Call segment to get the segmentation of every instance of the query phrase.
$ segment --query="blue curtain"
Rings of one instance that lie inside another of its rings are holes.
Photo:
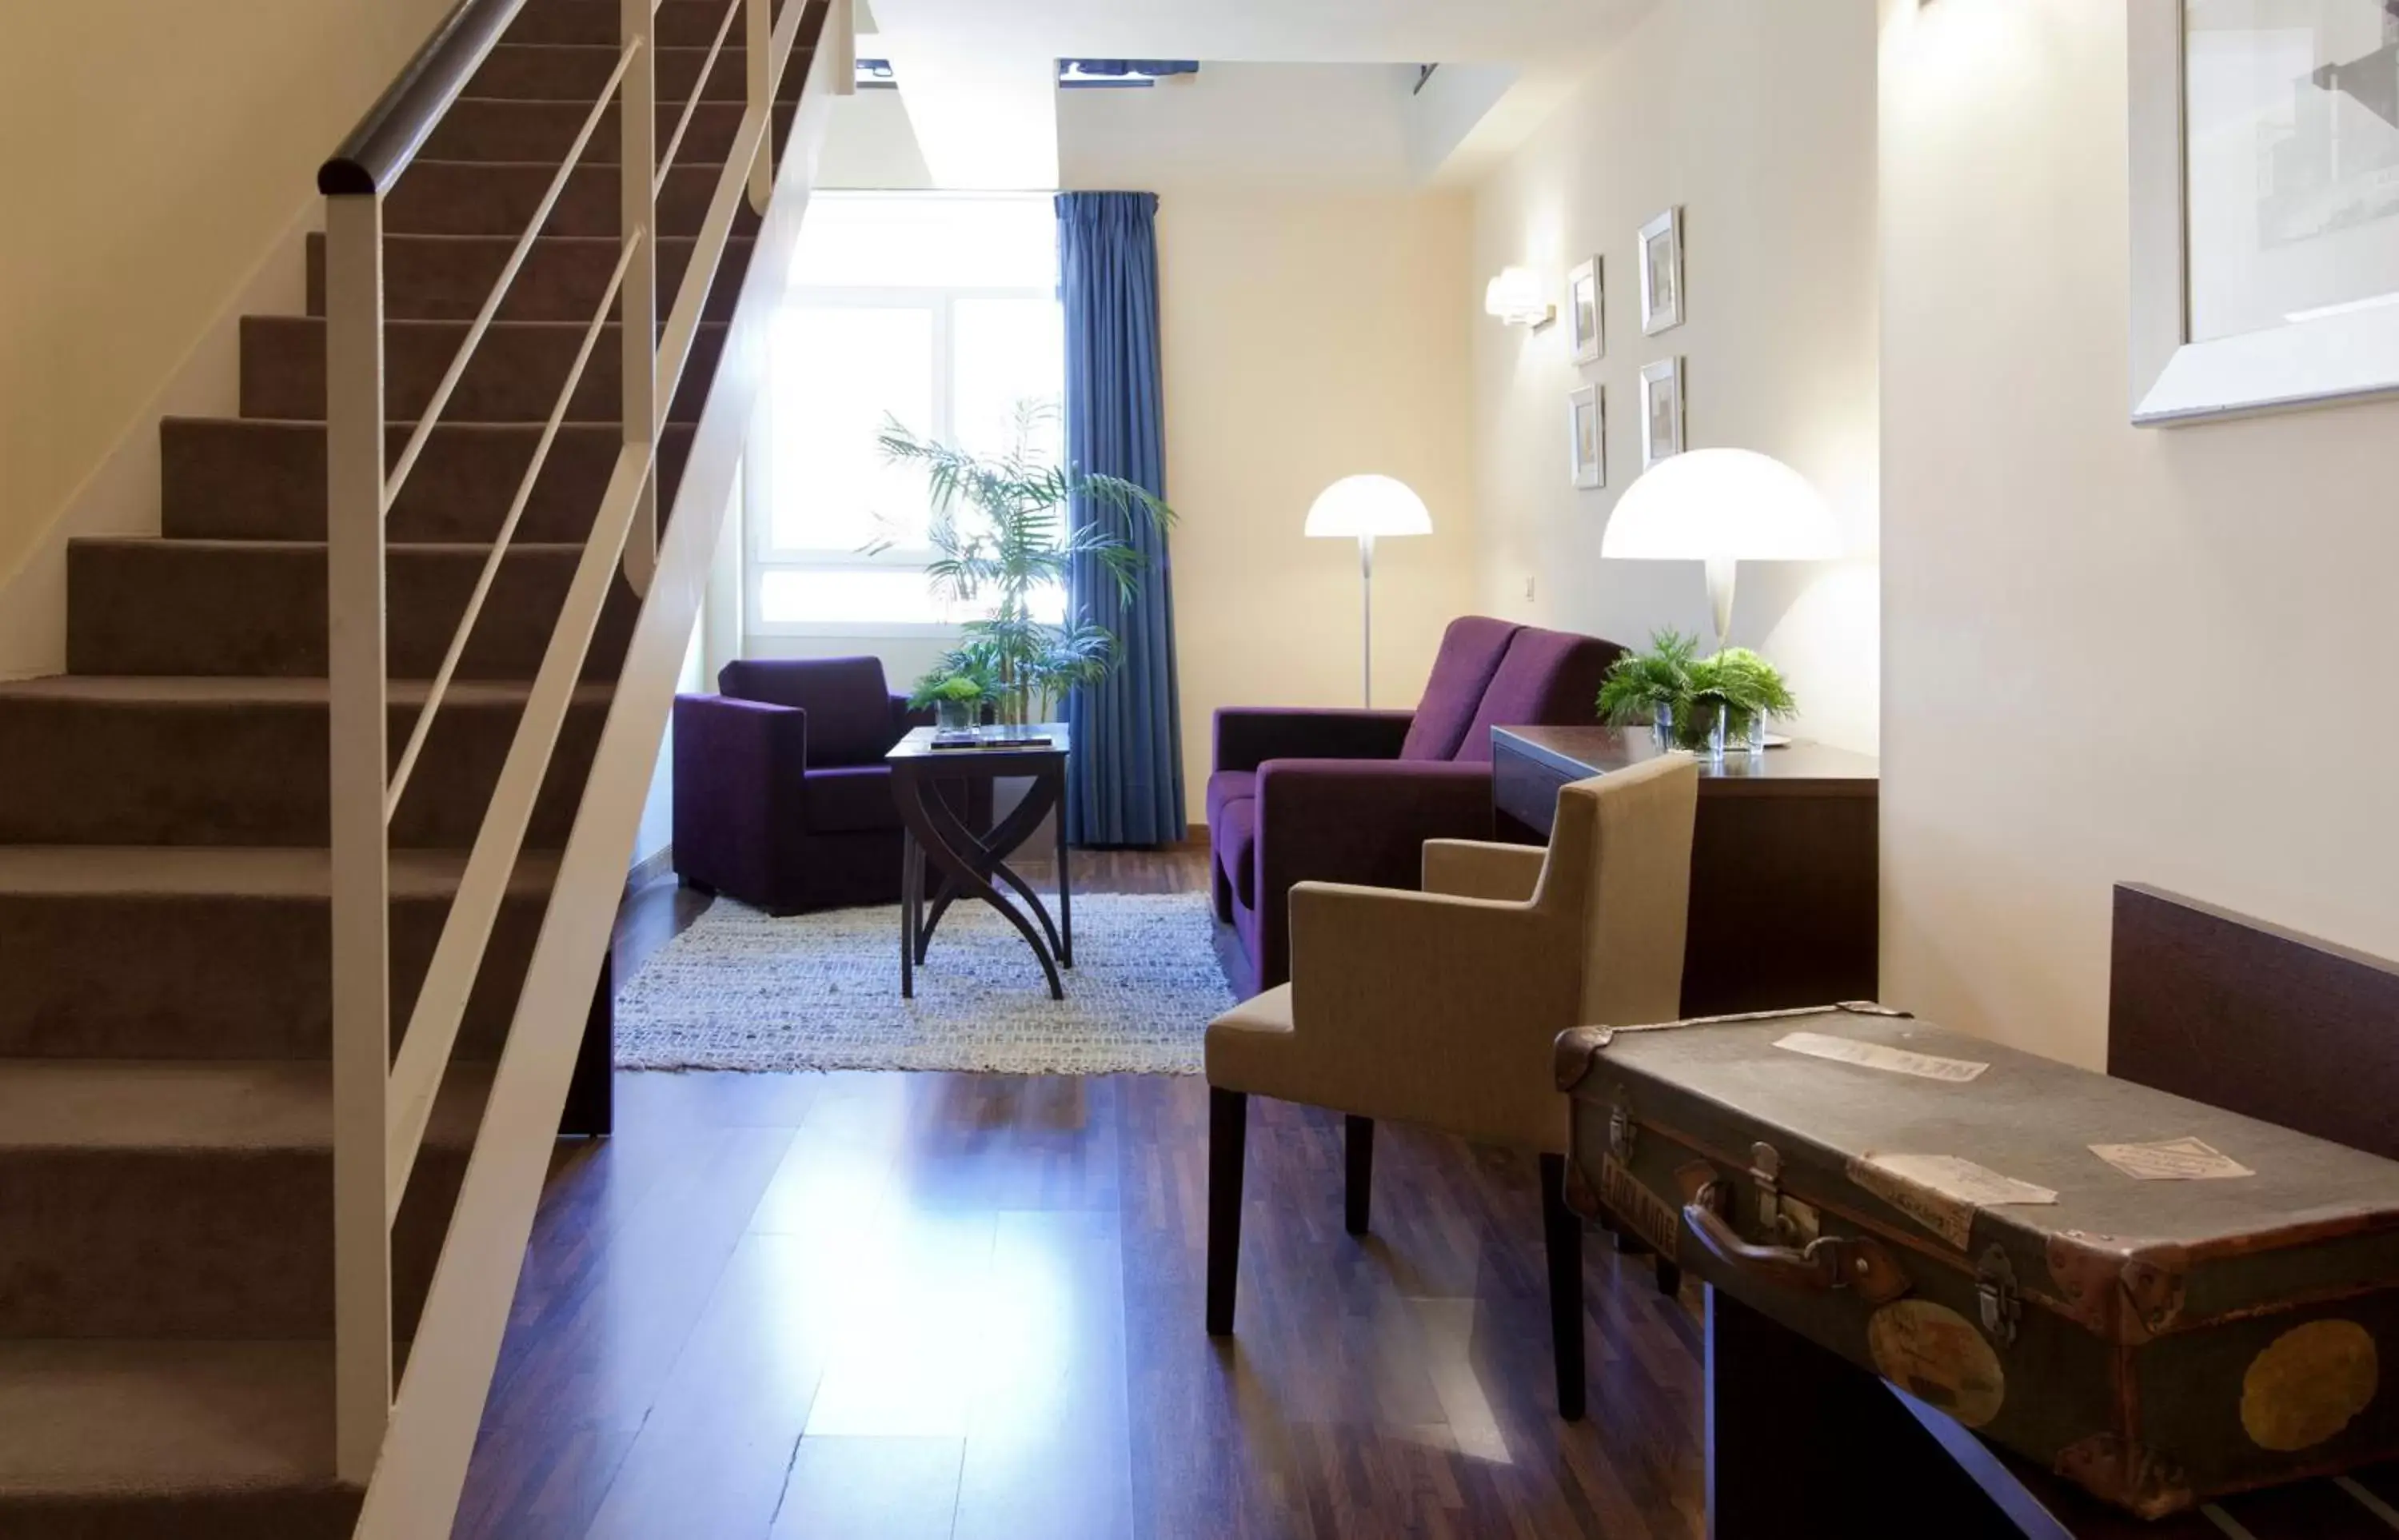
[[[1088,558],[1076,562],[1070,582],[1069,607],[1108,628],[1118,640],[1119,666],[1105,682],[1072,691],[1066,708],[1073,741],[1065,812],[1067,838],[1082,844],[1145,845],[1179,842],[1186,833],[1169,551],[1165,532],[1080,497],[1070,511],[1076,528],[1106,520],[1149,560],[1128,604],[1105,569]],[[1146,193],[1065,193],[1056,196],[1066,348],[1064,411],[1068,463],[1081,472],[1115,475],[1165,496],[1155,219],[1158,198]]]

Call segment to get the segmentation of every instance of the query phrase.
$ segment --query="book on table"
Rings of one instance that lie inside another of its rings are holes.
[[[959,729],[936,729],[929,746],[939,751],[1018,750],[1052,748],[1055,742],[1049,735],[1036,730],[987,726]]]

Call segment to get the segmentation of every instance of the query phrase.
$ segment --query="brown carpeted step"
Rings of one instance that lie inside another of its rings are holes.
[[[345,1540],[355,1523],[361,1494],[334,1479],[332,1359],[330,1343],[175,1341],[0,1341],[0,1540],[228,1540],[237,1536],[274,1536],[278,1540]]]
[[[329,1064],[291,1061],[0,1060],[0,1223],[9,1241],[0,1251],[0,1338],[92,1337],[289,1339],[332,1333],[332,1114]],[[444,1082],[393,1232],[394,1331],[411,1336],[490,1086],[489,1065],[458,1064]]]
[[[480,99],[593,102],[609,81],[621,51],[617,44],[566,45],[527,45],[504,42],[493,50],[462,94]],[[688,101],[708,50],[704,41],[699,47],[661,47],[656,51],[655,89],[657,101],[679,105]],[[747,102],[747,67],[744,20],[735,20],[709,81],[702,101]],[[810,51],[795,43],[779,85],[779,99],[797,101],[810,66]]]
[[[418,234],[519,236],[534,215],[558,169],[555,164],[417,160],[385,199],[386,235]],[[570,174],[546,224],[545,233],[570,236],[615,236],[620,224],[618,173],[614,166],[578,165]],[[656,220],[661,236],[689,237],[698,234],[722,171],[722,166],[677,164],[658,194]],[[760,222],[744,202],[738,210],[731,230],[736,235],[753,235]]]
[[[616,0],[529,0],[505,35],[508,44],[616,45],[620,41],[621,8]],[[706,48],[725,15],[726,0],[662,0],[656,11],[653,37],[659,47],[693,47]],[[816,27],[805,22],[794,50],[810,41]],[[733,22],[728,41],[741,37],[746,21],[739,17]],[[779,3],[769,8],[779,15],[783,7]]]
[[[325,428],[321,423],[171,417],[161,424],[163,532],[169,538],[322,540],[326,526]],[[445,422],[437,426],[386,520],[386,537],[393,542],[487,542],[495,537],[540,436],[537,424],[495,425]],[[614,424],[568,424],[558,434],[519,526],[518,539],[577,544],[587,536],[617,458],[621,433]],[[658,457],[661,496],[671,507],[689,449],[693,427],[671,423],[660,437]],[[396,461],[412,428],[396,425],[387,433],[388,459]]]
[[[110,537],[74,540],[69,547],[68,669],[72,674],[320,676],[326,671],[326,547],[315,542],[209,541]],[[462,680],[530,680],[537,670],[585,547],[513,542],[499,566],[456,672]],[[438,670],[490,550],[488,545],[392,545],[386,547],[386,669],[394,679],[430,679]],[[614,679],[638,611],[638,601],[619,575],[603,611],[582,669],[586,679]]]
[[[481,311],[517,243],[517,236],[389,236],[384,243],[385,313],[389,319],[472,319]],[[545,236],[536,240],[512,282],[496,316],[503,320],[588,322],[596,310],[620,259],[621,246],[616,236]],[[728,239],[701,314],[709,320],[730,320],[754,243],[747,237]],[[662,317],[675,304],[697,242],[687,238],[662,238],[658,243],[656,308]],[[306,315],[325,315],[324,236],[311,233],[306,243]]]
[[[562,163],[590,112],[590,101],[533,101],[460,97],[427,140],[422,153],[430,157],[454,161],[546,162],[554,168]],[[723,166],[731,152],[745,108],[744,103],[703,101],[694,109],[672,164]],[[617,107],[606,107],[579,164],[616,166],[621,146],[617,123]],[[662,162],[683,112],[682,104],[662,102],[657,106],[656,152]],[[782,154],[796,110],[796,101],[778,101],[772,115],[777,155]]]
[[[329,861],[324,849],[0,845],[0,1056],[14,1058],[324,1060],[330,1051]],[[556,871],[556,854],[532,851],[516,866],[462,1025],[457,1058],[494,1060],[505,1035]],[[390,855],[391,1009],[395,1042],[403,1032],[464,869],[465,853],[400,849]]]
[[[541,423],[554,408],[587,329],[581,322],[495,322],[487,331],[442,415],[445,423]],[[325,410],[325,321],[313,317],[244,317],[241,325],[240,400],[244,418],[322,422]],[[423,414],[472,324],[465,321],[391,321],[386,325],[386,413],[390,422],[413,424]],[[569,409],[570,422],[619,421],[619,351],[615,322],[605,323]],[[702,322],[669,418],[696,424],[725,338],[725,323]]]
[[[0,844],[88,844],[325,845],[328,839],[328,727],[324,680],[124,678],[62,675],[0,684]],[[526,692],[521,685],[461,681],[447,695],[390,830],[396,846],[461,849],[471,846],[521,717]],[[533,817],[529,845],[562,849],[613,692],[606,685],[578,687]],[[389,692],[388,745],[395,762],[426,692],[422,683],[393,682]]]

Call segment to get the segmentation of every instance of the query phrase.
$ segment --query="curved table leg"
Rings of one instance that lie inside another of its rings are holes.
[[[1063,806],[1064,777],[1062,771],[1057,777],[1058,787],[1057,795],[1061,807],[1055,829],[1055,859],[1060,935],[1059,957],[1062,967],[1073,968],[1073,941],[1071,913],[1071,883],[1068,844]]]
[[[903,999],[913,998],[913,970],[917,958],[916,931],[923,880],[923,864],[921,847],[913,833],[904,833],[902,852],[902,890],[901,905],[901,992]]]
[[[1045,809],[1038,804],[1037,796],[1023,799],[996,828],[982,835],[966,827],[962,818],[936,793],[939,808],[961,831],[961,837],[993,862],[997,863],[1022,844],[1037,828]],[[922,928],[928,933],[954,898],[944,873],[942,884],[931,895],[931,917]]]
[[[979,898],[999,912],[1024,938],[1042,967],[1053,999],[1064,1000],[1064,992],[1058,970],[1043,934],[978,868],[976,858],[950,844],[952,837],[960,838],[981,854],[985,849],[936,795],[928,799],[922,784],[910,779],[896,799],[904,824],[929,860],[947,873],[946,886]]]
[[[972,862],[983,875],[1006,883],[1028,905],[1042,925],[1052,952],[1067,966],[1067,949],[1037,892],[1006,864],[1006,857],[1023,844],[1058,803],[1058,789],[1048,777],[1038,778],[1030,791],[989,836],[978,836],[944,802],[928,797],[925,812],[941,827],[953,850]],[[945,874],[916,930],[916,962],[925,961],[932,933],[957,893]]]

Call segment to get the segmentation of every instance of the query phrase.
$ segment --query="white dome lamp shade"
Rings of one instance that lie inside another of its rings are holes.
[[[1601,556],[1606,559],[1703,561],[1719,649],[1728,642],[1738,561],[1804,561],[1831,559],[1843,553],[1838,523],[1821,494],[1796,470],[1770,456],[1745,449],[1712,448],[1686,452],[1660,461],[1638,478],[1617,504],[1602,538]]]
[[[1403,483],[1386,475],[1365,474],[1344,477],[1318,494],[1307,516],[1303,534],[1308,537],[1356,538],[1360,549],[1362,582],[1362,695],[1365,705],[1371,708],[1371,603],[1374,543],[1379,537],[1420,535],[1431,533],[1430,514],[1421,498]]]

